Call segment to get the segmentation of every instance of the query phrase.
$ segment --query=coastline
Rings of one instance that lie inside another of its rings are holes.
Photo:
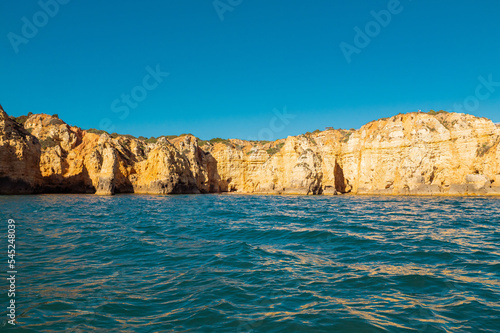
[[[133,192],[123,193],[116,193],[112,195],[90,193],[68,192],[64,193],[52,192],[51,193],[7,194],[0,194],[0,198],[4,197],[13,196],[19,197],[24,196],[54,196],[67,195],[96,197],[135,196],[156,196],[160,197],[165,196],[203,196],[210,195],[233,196],[287,196],[293,197],[297,196],[312,197],[365,197],[369,196],[376,197],[454,197],[461,197],[468,198],[472,197],[485,198],[500,198],[500,193],[475,193],[461,194],[439,193],[432,194],[424,193],[399,194],[389,193],[353,193],[331,194],[315,194],[293,193],[283,193],[261,192],[256,193],[240,192],[223,192],[201,193],[172,193],[168,194],[146,193],[137,193]]]
[[[124,193],[147,194],[187,194],[220,193],[290,195],[329,195],[450,196],[500,196],[500,139],[500,126],[487,119],[459,113],[438,112],[401,114],[371,122],[358,129],[343,130],[330,128],[274,141],[251,141],[236,139],[220,139],[202,140],[190,134],[145,139],[97,130],[85,130],[67,124],[55,115],[32,114],[15,118],[0,110],[0,194],[73,193],[107,195]]]

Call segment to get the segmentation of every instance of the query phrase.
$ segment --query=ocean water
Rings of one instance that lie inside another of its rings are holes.
[[[122,195],[103,197],[88,195],[41,195],[37,196],[0,196],[3,259],[0,268],[3,277],[7,276],[7,228],[9,218],[16,220],[16,327],[6,323],[9,285],[4,277],[0,283],[0,331],[37,332],[371,332],[500,332],[500,200],[494,198],[426,197],[190,195],[168,196]]]

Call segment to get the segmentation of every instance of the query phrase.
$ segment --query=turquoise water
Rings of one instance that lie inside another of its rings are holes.
[[[446,198],[412,197],[183,195],[179,196],[153,196],[125,195],[106,197],[75,195],[43,195],[39,196],[0,196],[3,235],[2,246],[6,264],[0,266],[3,276],[7,276],[7,218],[15,219],[17,227],[16,331],[23,332],[337,332],[498,332],[500,328],[500,200],[492,198]],[[12,329],[5,321],[8,283],[2,278],[0,301],[2,332]]]

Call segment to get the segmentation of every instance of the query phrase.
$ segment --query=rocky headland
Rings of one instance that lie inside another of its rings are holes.
[[[215,139],[204,141],[189,134],[146,139],[94,130],[84,130],[67,124],[55,115],[31,114],[15,118],[9,116],[0,107],[0,194],[61,193],[93,193],[103,195],[122,193],[175,194],[188,193],[216,193],[225,192],[279,194],[345,194],[432,195],[500,195],[500,126],[487,119],[466,114],[442,112],[399,114],[389,118],[373,121],[356,130],[327,129],[271,142]]]

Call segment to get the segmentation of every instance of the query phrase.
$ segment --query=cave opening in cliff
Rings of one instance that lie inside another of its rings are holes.
[[[335,162],[334,172],[335,186],[335,190],[340,193],[344,193],[346,192],[346,188],[344,174],[342,167],[337,163],[339,162]]]

